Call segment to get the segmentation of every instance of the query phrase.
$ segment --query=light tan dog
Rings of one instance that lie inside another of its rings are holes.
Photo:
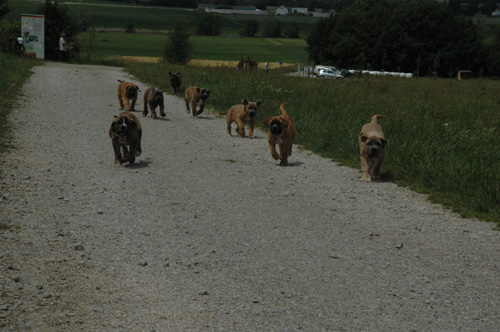
[[[135,104],[138,98],[138,94],[139,90],[138,86],[135,84],[120,80],[117,80],[121,83],[118,86],[118,97],[120,108],[120,110],[126,109],[126,111],[135,111]],[[126,101],[124,106],[123,98]]]
[[[386,142],[384,134],[381,127],[377,122],[377,118],[385,118],[381,115],[377,114],[372,117],[371,122],[364,125],[361,130],[359,137],[360,156],[362,172],[362,181],[367,181],[378,180],[380,177],[380,168],[386,152]]]
[[[191,86],[186,89],[185,93],[186,113],[189,114],[190,112],[190,103],[192,110],[192,116],[194,117],[200,115],[204,111],[204,107],[207,99],[210,94],[210,90],[204,88],[200,88],[195,86]],[[197,106],[200,106],[199,111],[196,111]]]
[[[255,119],[258,109],[263,101],[255,102],[250,102],[246,99],[244,99],[241,104],[232,106],[230,109],[220,115],[226,115],[227,127],[227,135],[231,136],[231,125],[234,121],[237,124],[236,131],[241,137],[245,137],[245,124],[249,124],[249,132],[248,134],[250,139],[253,138],[253,132],[255,124]]]
[[[144,107],[143,112],[143,116],[148,116],[148,104],[151,111],[151,115],[153,119],[157,119],[156,111],[156,107],[159,107],[161,117],[165,117],[166,115],[164,111],[164,105],[163,90],[152,87],[149,87],[145,92],[143,98]]]
[[[284,108],[289,103],[285,103],[280,106],[281,115],[268,118],[264,121],[264,125],[269,126],[268,141],[272,157],[276,160],[281,159],[280,166],[288,166],[288,158],[292,153],[292,147],[296,134],[296,128],[294,123]],[[280,153],[278,154],[275,147],[278,143]]]
[[[115,165],[120,166],[127,161],[132,165],[135,161],[135,157],[141,155],[142,151],[141,145],[142,135],[142,128],[139,120],[133,113],[127,112],[122,112],[114,119],[109,130],[109,135],[111,139],[115,157]]]

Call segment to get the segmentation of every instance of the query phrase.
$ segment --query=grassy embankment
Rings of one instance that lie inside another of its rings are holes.
[[[36,61],[36,60],[18,57],[0,52],[0,77],[3,77],[0,81],[0,154],[5,152],[6,149],[10,146],[9,139],[9,129],[7,117],[15,102],[21,97],[20,92],[22,85],[31,74],[30,70],[34,66],[40,63]],[[0,230],[5,229],[10,229],[9,225],[0,221]]]
[[[497,146],[500,136],[500,119],[498,112],[500,101],[498,94],[500,82],[492,80],[451,81],[446,79],[410,79],[383,77],[352,78],[339,81],[284,76],[282,71],[237,72],[228,68],[197,68],[164,64],[148,64],[128,63],[126,68],[139,79],[148,84],[160,86],[168,91],[168,70],[183,72],[184,86],[195,85],[210,88],[212,92],[208,104],[220,113],[245,98],[253,100],[264,99],[257,122],[262,125],[263,118],[279,113],[279,105],[284,102],[291,102],[287,109],[296,122],[298,130],[297,142],[306,148],[351,167],[360,168],[357,138],[361,126],[370,120],[372,114],[383,114],[386,118],[379,121],[384,129],[388,143],[388,153],[382,168],[382,176],[385,181],[392,181],[427,194],[433,202],[440,203],[465,217],[475,217],[500,223],[500,157]]]

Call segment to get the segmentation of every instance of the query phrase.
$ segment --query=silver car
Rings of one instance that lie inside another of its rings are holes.
[[[317,76],[321,78],[344,79],[343,78],[345,77],[343,75],[336,71],[329,69],[321,69],[320,71],[319,69]]]

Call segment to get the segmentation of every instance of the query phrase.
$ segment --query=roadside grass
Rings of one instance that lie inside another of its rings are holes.
[[[20,91],[23,84],[31,74],[31,68],[41,63],[36,60],[28,58],[20,58],[11,54],[7,54],[0,52],[0,77],[3,77],[0,81],[0,153],[5,151],[9,145],[7,138],[8,138],[9,128],[7,117],[14,104],[21,96]]]
[[[234,39],[221,36],[212,37],[206,36],[191,36],[189,40],[194,46],[190,56],[192,59],[215,60],[228,60],[237,61],[249,57],[253,60],[260,62],[275,62],[294,63],[298,62],[309,63],[308,54],[305,49],[306,45],[305,40],[295,39],[267,38],[240,38]],[[122,32],[97,32],[91,44],[91,51],[90,55],[91,61],[95,61],[112,56],[140,56],[161,58],[164,52],[167,36],[163,34],[133,34]],[[85,61],[88,57],[88,33],[82,33],[77,37],[81,45],[80,60]]]
[[[125,63],[126,69],[146,84],[162,87],[165,91],[169,91],[168,70],[183,73],[183,87],[194,85],[211,89],[208,105],[219,113],[246,98],[253,100],[265,99],[258,113],[257,124],[264,129],[263,120],[269,116],[279,114],[279,104],[290,101],[287,110],[296,123],[298,132],[296,142],[305,148],[346,165],[359,169],[359,151],[357,139],[361,126],[369,121],[374,114],[382,114],[386,118],[380,120],[388,142],[388,151],[382,169],[382,181],[390,181],[428,195],[431,201],[441,204],[465,217],[471,217],[496,222],[500,227],[500,157],[497,146],[500,136],[500,119],[498,115],[500,82],[493,80],[476,80],[452,81],[445,79],[411,79],[387,77],[369,77],[345,79],[341,81],[296,77],[284,75],[286,69],[272,70],[267,74],[261,70],[253,72],[238,72],[232,68],[178,66],[162,63],[155,64]],[[220,135],[226,135],[222,127]],[[175,112],[185,110],[169,110]]]

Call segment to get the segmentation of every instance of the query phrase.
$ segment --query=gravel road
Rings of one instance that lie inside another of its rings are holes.
[[[459,217],[427,201],[426,197],[390,183],[361,183],[359,170],[347,168],[296,147],[287,167],[280,167],[270,156],[265,132],[257,131],[255,140],[226,136],[225,120],[205,113],[199,118],[187,116],[182,98],[166,95],[166,119],[153,120],[138,113],[143,127],[143,153],[133,166],[115,167],[108,129],[114,115],[118,115],[117,79],[132,80],[144,90],[148,87],[128,76],[121,68],[50,63],[36,67],[9,119],[14,123],[14,150],[2,157],[0,184],[0,222],[14,226],[12,230],[0,231],[0,331],[427,331],[498,331],[500,324],[500,233],[489,223]],[[297,111],[289,104],[290,115]]]

